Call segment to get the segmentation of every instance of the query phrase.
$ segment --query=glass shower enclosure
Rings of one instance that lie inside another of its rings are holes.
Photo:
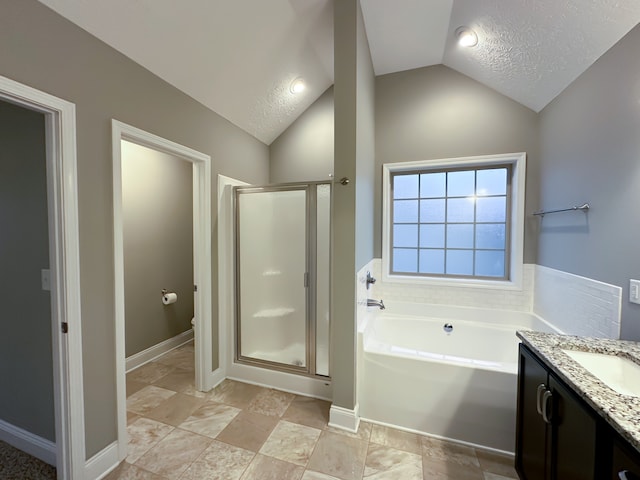
[[[280,186],[235,188],[236,242],[236,346],[235,358],[237,362],[311,376],[329,377],[329,290],[331,185],[326,183],[306,183]]]

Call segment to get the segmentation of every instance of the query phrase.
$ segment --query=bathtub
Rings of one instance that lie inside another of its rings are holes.
[[[389,304],[386,311],[369,313],[358,329],[359,366],[358,397],[361,418],[377,423],[386,424],[421,433],[506,452],[514,452],[517,391],[518,341],[515,331],[528,329],[552,332],[559,331],[534,314],[522,312],[415,304]]]

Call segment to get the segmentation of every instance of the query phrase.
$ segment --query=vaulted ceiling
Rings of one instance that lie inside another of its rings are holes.
[[[270,144],[311,104],[333,83],[333,0],[103,0],[40,0],[41,2],[265,143]],[[360,0],[376,75],[439,64],[447,65],[538,112],[640,21],[640,0]],[[455,31],[460,25],[475,29],[479,39],[478,46],[463,49],[456,42]],[[290,89],[292,81],[299,77],[307,83],[305,91],[294,95]]]

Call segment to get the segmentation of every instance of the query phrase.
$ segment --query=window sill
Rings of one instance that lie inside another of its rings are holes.
[[[487,289],[509,291],[523,291],[521,274],[519,281],[509,280],[494,280],[462,278],[447,278],[425,277],[420,277],[384,274],[383,279],[384,283],[397,284],[402,284],[414,286],[448,287],[453,288],[468,288]]]

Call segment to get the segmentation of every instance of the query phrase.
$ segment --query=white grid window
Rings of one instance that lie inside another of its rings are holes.
[[[395,173],[391,177],[392,204],[391,213],[392,224],[391,241],[391,274],[418,274],[505,279],[509,270],[508,243],[511,165],[503,165],[481,168],[420,171]]]
[[[383,279],[392,282],[411,282],[441,285],[479,286],[493,288],[518,289],[522,287],[526,153],[515,153],[383,164],[383,248],[382,255]]]

